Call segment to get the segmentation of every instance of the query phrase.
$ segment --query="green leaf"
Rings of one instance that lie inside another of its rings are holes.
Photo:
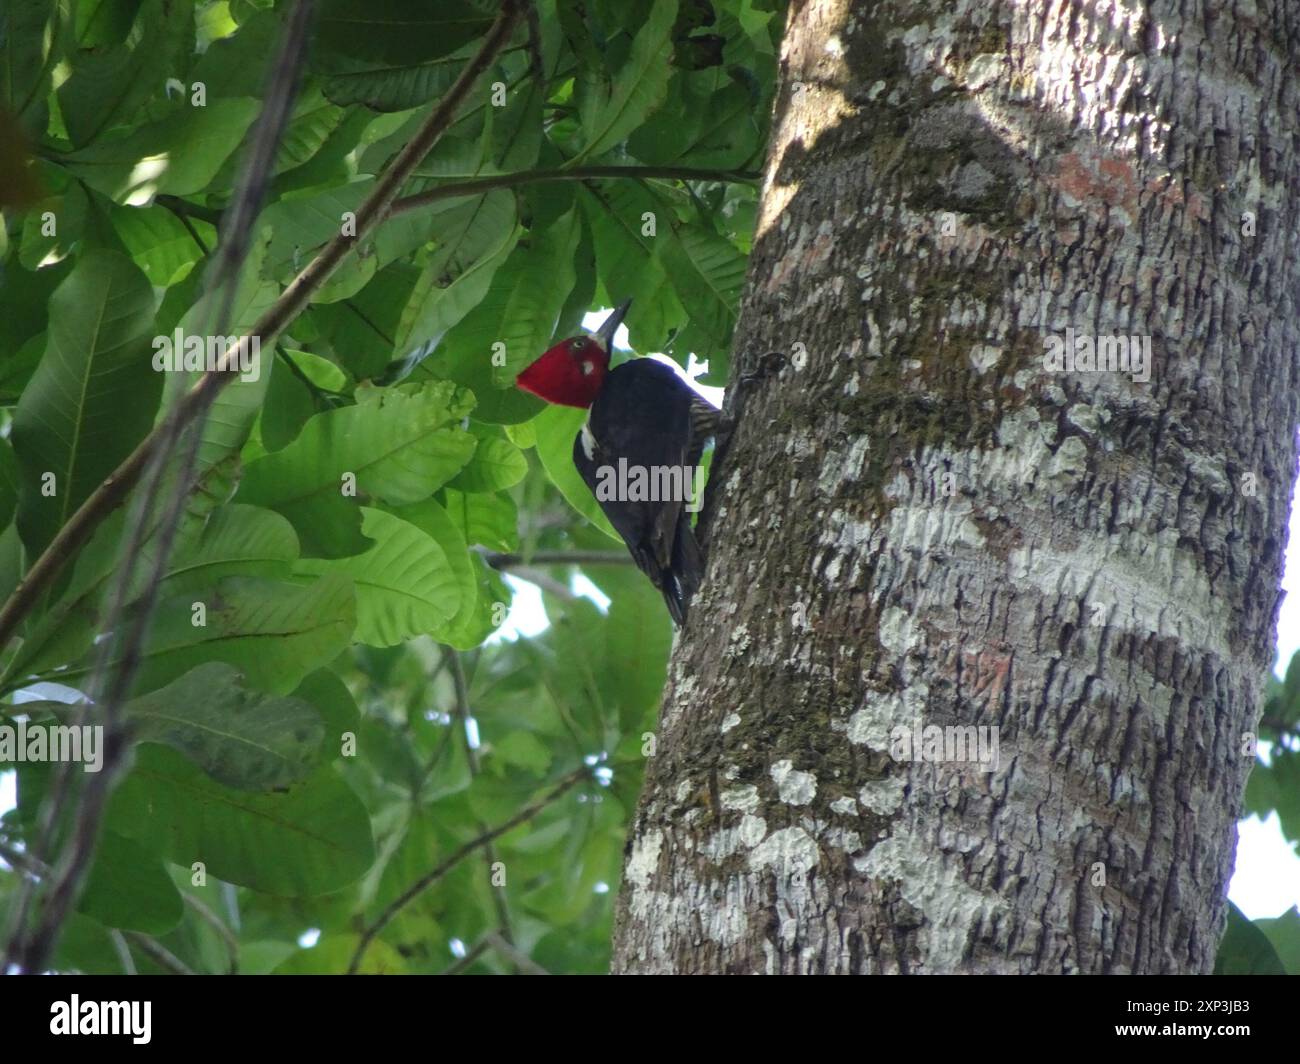
[[[652,194],[630,181],[583,188],[579,196],[592,233],[599,276],[612,304],[629,297],[633,301],[626,322],[632,348],[643,351],[663,350],[671,332],[682,324],[684,316],[656,252],[656,243],[665,238],[660,229],[669,225],[666,212]]]
[[[151,691],[212,660],[224,661],[243,671],[251,685],[273,694],[288,694],[310,672],[329,662],[349,643],[356,619],[354,590],[347,581],[335,577],[323,579],[307,587],[236,576],[222,581],[215,592],[200,599],[190,595],[173,596],[160,604],[144,646],[136,686],[139,691]],[[97,655],[92,651],[79,664],[57,674],[61,681],[73,685],[92,670]]]
[[[551,346],[559,315],[575,282],[574,256],[581,230],[581,222],[577,208],[572,208],[540,233],[530,233],[530,244],[523,254],[515,286],[510,294],[501,317],[499,341],[504,345],[504,359],[492,359],[494,382],[498,388],[513,387],[516,375]]]
[[[691,316],[691,328],[699,337],[699,344],[690,348],[702,359],[727,358],[740,296],[747,270],[746,258],[729,241],[699,226],[682,225],[656,244],[664,268],[682,305]],[[719,368],[711,363],[711,372]]]
[[[508,496],[476,493],[468,494],[449,488],[444,490],[445,510],[467,543],[481,545],[495,551],[510,552],[518,548],[517,513],[514,504]]]
[[[355,68],[331,75],[324,80],[323,89],[325,96],[334,103],[340,105],[361,104],[376,112],[398,112],[418,107],[445,92],[459,75],[472,49],[460,49],[454,53],[429,62],[394,66],[357,63]]]
[[[527,475],[528,465],[524,454],[512,443],[504,438],[488,436],[480,439],[472,459],[450,483],[451,487],[468,492],[492,492],[507,489],[520,482]]]
[[[353,791],[327,767],[283,793],[259,794],[225,787],[205,774],[182,755],[166,747],[147,744],[140,748],[135,766],[112,797],[106,827],[135,838],[186,869],[200,862],[209,875],[268,894],[304,898],[336,890],[360,878],[375,857],[368,813]]]
[[[497,271],[513,251],[519,238],[514,197],[504,190],[497,190],[453,205],[452,209],[434,215],[435,251],[429,256],[411,293],[397,332],[395,346],[409,361],[423,345],[436,345],[445,333],[461,321],[483,298]]]
[[[106,831],[100,841],[84,889],[78,902],[78,910],[110,927],[134,930],[151,934],[166,934],[182,920],[183,908],[181,896],[162,863],[153,852],[132,839],[112,831]]]
[[[45,354],[20,400],[14,416],[13,443],[24,472],[18,524],[25,544],[34,555],[44,548],[70,515],[147,433],[163,382],[150,366],[149,341],[154,311],[154,292],[145,275],[126,256],[110,251],[88,251],[51,298],[51,327]],[[53,473],[53,495],[44,490],[51,484],[44,475]]]
[[[1285,975],[1286,971],[1269,939],[1259,927],[1248,919],[1233,903],[1229,902],[1227,928],[1217,954],[1214,975]]]
[[[214,99],[206,107],[186,107],[155,122],[134,128],[117,137],[100,139],[92,145],[63,157],[67,168],[87,184],[120,203],[147,204],[155,194],[194,195],[208,187],[238,147],[259,112],[258,101],[244,98]]]
[[[416,526],[435,539],[442,548],[458,589],[459,605],[456,615],[442,627],[432,633],[437,640],[462,650],[468,650],[478,646],[495,627],[492,618],[491,602],[509,597],[489,594],[486,574],[491,572],[478,558],[469,552],[464,530],[435,500],[426,500],[397,510],[396,515]]]
[[[761,131],[755,114],[757,101],[749,88],[738,81],[730,81],[716,68],[708,71],[680,72],[674,77],[666,103],[652,118],[635,131],[628,141],[628,151],[647,164],[692,166],[702,168],[729,169],[743,166],[756,156],[761,143]]]
[[[71,72],[56,90],[59,107],[74,147],[85,146],[113,126],[129,122],[152,93],[160,91],[162,80],[169,76],[182,76],[187,72],[189,53],[194,41],[194,6],[165,0],[144,0],[130,35],[120,45],[77,49],[71,56]]]
[[[293,693],[293,697],[304,700],[315,708],[324,723],[325,733],[324,751],[327,758],[332,759],[340,755],[342,748],[342,739],[346,732],[356,734],[360,723],[360,713],[351,693],[338,675],[328,669],[319,669],[307,675]]]
[[[0,9],[0,108],[22,119],[29,110],[39,110],[48,90],[55,59],[59,49],[62,17],[55,17],[55,0],[8,0]]]
[[[305,550],[327,557],[339,557],[364,550],[368,544],[360,532],[361,516],[356,496],[344,493],[354,483],[355,489],[399,506],[428,497],[458,472],[472,457],[476,440],[459,428],[447,427],[467,415],[473,404],[472,396],[444,381],[419,387],[406,385],[390,389],[358,388],[358,405],[322,413],[309,420],[293,444],[249,464],[237,500],[278,510],[294,524]]]
[[[219,580],[228,576],[284,577],[288,575],[291,563],[298,557],[298,541],[292,527],[284,517],[267,509],[232,503],[221,507],[212,514],[197,541],[176,552],[164,577],[163,590],[165,594],[201,593],[216,587]]]
[[[139,741],[165,743],[184,754],[219,783],[242,790],[266,791],[283,788],[305,778],[319,761],[325,730],[320,716],[310,704],[296,697],[273,697],[247,687],[237,669],[219,662],[205,662],[165,687],[130,702],[125,709]]]
[[[634,40],[627,59],[615,76],[607,92],[595,91],[583,97],[581,117],[584,147],[571,161],[570,166],[609,151],[627,138],[663,101],[672,72],[671,59],[673,48],[671,35],[678,8],[678,0],[655,0],[654,5]]]
[[[544,92],[542,83],[537,77],[529,77],[525,83],[510,90],[505,106],[488,108],[488,138],[487,157],[493,168],[499,172],[508,173],[528,170],[536,164],[544,140],[543,119]]]
[[[1300,910],[1293,906],[1277,918],[1263,918],[1255,921],[1255,926],[1260,929],[1269,940],[1288,975],[1300,975]]]
[[[375,546],[364,554],[335,561],[304,559],[295,566],[295,573],[319,576],[338,574],[354,581],[357,597],[356,640],[374,646],[399,645],[413,636],[437,630],[456,615],[460,605],[460,589],[445,554],[438,542],[414,525],[381,510],[363,507],[362,533],[375,541]]]
[[[12,447],[7,440],[0,439],[0,529],[8,526],[16,510],[20,484],[20,472],[18,462]]]
[[[317,39],[321,48],[341,56],[390,64],[396,66],[427,61],[449,54],[479,37],[492,22],[492,16],[482,8],[464,0],[440,0],[436,5],[419,0],[323,0],[317,22]]]
[[[171,212],[159,206],[141,208],[115,207],[110,216],[114,229],[133,259],[155,286],[167,287],[185,278],[193,267],[202,257],[202,250],[184,224]],[[201,220],[191,220],[190,224],[211,249],[216,244],[214,228]]]
[[[548,475],[570,505],[598,529],[617,541],[622,541],[604,514],[590,489],[580,476],[573,462],[574,442],[588,413],[582,409],[552,405],[546,407],[533,421],[537,436],[537,454]]]

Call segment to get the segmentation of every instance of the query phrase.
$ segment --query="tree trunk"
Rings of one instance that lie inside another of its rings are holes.
[[[1210,972],[1224,923],[1235,832],[1273,640],[1296,446],[1299,21],[1290,0],[1116,2],[794,3],[783,50],[783,79],[737,348],[735,378],[779,350],[785,363],[751,384],[713,508],[708,573],[672,660],[654,756],[630,835],[614,943],[615,971],[785,973]],[[1088,336],[1113,357],[1113,336],[1151,345],[1151,365],[1092,372],[1083,361]],[[976,728],[995,764],[932,742],[933,728]],[[1077,362],[1059,369],[1052,357],[1067,345]]]

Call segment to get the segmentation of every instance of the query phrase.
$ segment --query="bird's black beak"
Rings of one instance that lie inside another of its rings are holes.
[[[625,300],[615,308],[595,333],[596,337],[600,339],[606,350],[612,352],[614,335],[626,316],[632,300],[630,298]]]

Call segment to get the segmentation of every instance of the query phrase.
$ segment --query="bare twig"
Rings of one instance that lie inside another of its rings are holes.
[[[487,942],[507,959],[528,974],[539,975],[551,974],[525,954],[518,950],[514,944],[504,939],[502,935],[492,932],[485,937]]]
[[[194,895],[182,891],[182,899],[202,920],[215,930],[226,946],[230,960],[229,974],[237,974],[240,946],[238,938],[220,917]]]
[[[579,597],[565,584],[546,573],[529,567],[512,568],[509,575],[533,585],[567,602],[575,601]]]
[[[522,567],[540,565],[551,565],[632,564],[631,555],[625,551],[612,550],[558,551],[536,551],[529,555],[483,551],[483,558],[487,565],[499,571],[516,569]]]
[[[590,776],[590,770],[584,765],[562,779],[559,784],[539,800],[525,807],[503,823],[467,842],[413,884],[388,906],[363,933],[348,968],[348,974],[355,974],[365,951],[377,936],[399,912],[440,880],[453,868],[472,853],[529,820],[559,799],[580,781]]]
[[[445,199],[475,195],[498,188],[507,188],[539,182],[589,180],[605,178],[662,179],[690,181],[711,181],[733,183],[754,183],[762,174],[750,171],[718,170],[664,166],[645,166],[591,165],[560,169],[543,169],[488,176],[446,184],[395,200],[389,214],[395,215],[415,210]]]
[[[150,936],[135,931],[125,931],[124,935],[126,939],[162,967],[177,975],[195,975],[194,971],[168,950],[158,941]]]

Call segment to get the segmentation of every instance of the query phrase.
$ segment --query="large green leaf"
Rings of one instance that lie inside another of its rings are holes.
[[[674,76],[665,105],[629,137],[628,150],[646,164],[688,166],[723,169],[739,167],[753,160],[761,143],[761,133],[753,90],[743,82],[727,80],[720,67],[704,71],[680,71]]]
[[[252,506],[231,503],[218,509],[211,516],[197,541],[174,554],[164,579],[163,589],[166,594],[200,593],[213,588],[221,578],[238,575],[271,578],[287,576],[292,562],[298,557],[298,539],[287,519],[273,511]]]
[[[597,528],[612,538],[622,542],[601,509],[590,489],[580,476],[573,462],[573,446],[587,415],[586,410],[556,405],[545,408],[533,421],[537,438],[537,453],[548,475],[570,505]]]
[[[157,193],[185,196],[205,190],[236,149],[258,113],[259,103],[251,98],[213,99],[206,107],[187,107],[155,122],[137,127],[117,137],[100,139],[92,145],[68,155],[61,161],[87,184],[118,202],[145,204]]]
[[[125,457],[149,428],[163,381],[152,369],[149,338],[154,314],[154,292],[147,278],[126,256],[105,249],[85,253],[51,298],[51,325],[45,355],[20,400],[14,416],[13,441],[23,472],[19,527],[29,551],[39,552],[104,477]]]
[[[728,354],[740,296],[747,270],[746,257],[726,239],[700,226],[684,225],[664,235],[657,245],[657,249],[677,296],[691,317],[689,338],[684,338],[688,350],[698,354],[701,359],[725,360]],[[710,372],[717,372],[719,365],[711,364]]]
[[[166,744],[181,752],[221,784],[243,790],[267,791],[282,788],[305,778],[320,760],[324,728],[320,715],[310,704],[296,697],[271,696],[247,687],[237,669],[225,663],[202,663],[169,685],[130,702],[126,710],[137,739]]]
[[[396,350],[412,360],[424,344],[436,345],[450,328],[459,323],[484,297],[495,274],[513,250],[519,238],[514,197],[502,189],[454,205],[453,209],[435,214],[434,231],[437,246],[430,255],[409,298],[396,335]]]
[[[183,908],[181,896],[156,853],[130,838],[107,830],[97,846],[96,855],[78,903],[78,910],[108,926],[154,934],[163,934],[171,930],[182,920]]]
[[[456,489],[469,492],[494,492],[512,487],[523,479],[528,469],[527,461],[522,452],[509,440],[494,436],[481,437],[473,457],[469,463],[449,484]]]
[[[516,376],[550,346],[559,316],[575,280],[574,256],[581,230],[581,218],[575,206],[541,232],[530,234],[530,243],[525,252],[516,283],[506,303],[501,319],[499,340],[504,346],[504,358],[492,360],[496,387],[512,387]]]
[[[632,348],[643,351],[663,350],[671,332],[681,324],[684,316],[655,249],[669,223],[667,212],[647,190],[630,182],[608,182],[601,185],[583,188],[579,197],[592,234],[599,276],[612,304],[631,297],[632,303],[626,322]]]
[[[127,39],[109,46],[78,48],[72,58],[70,73],[57,89],[59,107],[73,144],[78,148],[90,143],[111,127],[128,122],[167,77],[182,77],[186,72],[194,38],[194,6],[165,0],[144,0]]]
[[[80,658],[86,653],[100,623],[106,590],[119,569],[125,514],[121,509],[106,520],[78,556],[69,585],[32,628],[2,674],[6,690],[19,680]],[[189,499],[176,536],[173,555],[163,577],[163,593],[211,585],[217,576],[240,571],[247,575],[287,575],[288,565],[268,556],[265,550],[256,545],[209,546],[203,558],[195,558],[194,547],[209,512],[229,493],[228,478],[231,462],[210,467],[198,481],[198,487]],[[132,599],[143,586],[157,555],[156,522],[137,554],[140,564],[131,593]],[[282,524],[284,519],[267,511],[258,512]],[[224,534],[221,539],[229,544],[234,537]]]
[[[361,104],[377,112],[398,112],[417,107],[446,91],[459,75],[472,49],[461,49],[454,53],[428,62],[394,66],[361,62],[336,64],[344,68],[325,79],[323,89],[325,96],[338,105]]]
[[[376,647],[397,645],[418,634],[434,632],[456,616],[460,605],[460,586],[440,544],[418,527],[381,510],[363,507],[362,533],[375,541],[375,546],[363,554],[339,560],[303,559],[296,564],[295,572],[315,576],[337,574],[351,579],[356,586],[357,604],[356,640]]]
[[[155,286],[167,287],[183,279],[204,254],[195,238],[177,216],[160,206],[146,207],[114,207],[110,217],[115,230],[129,254]],[[200,220],[189,220],[189,224],[210,248],[215,242],[215,228]]]
[[[427,61],[449,54],[478,37],[492,23],[492,15],[481,6],[462,0],[440,0],[435,5],[419,0],[323,0],[316,28],[319,44],[326,51],[350,58],[375,61],[396,66]]]
[[[469,553],[464,530],[435,500],[427,500],[397,509],[397,516],[421,529],[440,544],[458,590],[459,607],[455,616],[433,634],[440,641],[459,649],[467,650],[478,646],[494,627],[490,605],[497,597],[487,595],[483,563]],[[498,597],[503,601],[509,597],[504,594]]]
[[[270,894],[294,897],[321,895],[355,881],[366,871],[374,857],[369,815],[352,790],[328,767],[282,793],[260,794],[228,788],[213,780],[181,754],[167,747],[146,744],[140,748],[135,766],[112,797],[106,827],[135,838],[187,869],[200,862],[209,875]]]
[[[62,19],[55,16],[55,0],[8,0],[0,9],[0,107],[21,119],[32,107],[41,110],[58,50],[59,35]]]
[[[444,381],[420,386],[405,385],[392,389],[358,388],[358,405],[318,414],[309,421],[293,443],[250,464],[238,494],[239,501],[270,507],[290,518],[306,551],[330,558],[359,552],[368,545],[360,531],[361,516],[356,495],[343,494],[354,481],[357,491],[400,505],[426,498],[459,471],[472,457],[476,440],[462,429],[449,427],[467,415],[473,404],[472,396]]]
[[[203,663],[217,659],[241,669],[253,686],[273,694],[288,694],[310,672],[329,662],[349,643],[356,620],[354,590],[345,579],[328,577],[306,587],[245,577],[232,577],[221,582],[216,591],[198,599],[190,595],[173,596],[160,604],[144,646],[136,686],[142,692],[156,689]],[[93,669],[95,653],[89,654],[76,666],[57,674],[60,681],[74,686]]]
[[[615,75],[607,92],[593,92],[583,98],[581,115],[584,146],[573,160],[574,164],[609,151],[627,138],[663,101],[673,69],[670,62],[673,49],[672,32],[678,9],[678,0],[655,0],[653,8],[635,37],[627,59]]]

